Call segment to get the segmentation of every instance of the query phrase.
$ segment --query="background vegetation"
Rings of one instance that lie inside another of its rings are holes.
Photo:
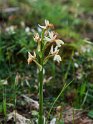
[[[39,31],[38,24],[43,24],[45,18],[55,25],[55,30],[59,33],[59,37],[66,43],[61,49],[60,54],[61,52],[62,61],[60,65],[56,64],[58,63],[53,64],[52,61],[48,62],[46,69],[45,75],[44,94],[45,100],[44,98],[45,104],[47,109],[49,109],[49,105],[51,106],[50,102],[55,100],[56,97],[63,86],[65,82],[68,83],[74,79],[72,83],[65,92],[60,98],[56,106],[59,105],[68,104],[77,108],[81,108],[85,109],[89,111],[89,110],[93,109],[93,63],[93,15],[92,11],[93,11],[93,0],[56,0],[58,1],[52,0],[0,0],[0,112],[3,117],[4,111],[4,96],[2,95],[2,91],[4,94],[4,89],[3,82],[8,81],[8,85],[6,85],[6,91],[7,110],[7,114],[14,109],[15,94],[14,92],[15,88],[14,86],[16,78],[18,78],[18,85],[16,86],[17,100],[18,98],[17,105],[17,110],[26,113],[29,111],[28,109],[23,111],[22,108],[27,106],[25,106],[20,99],[22,94],[26,94],[38,101],[38,92],[37,72],[36,68],[33,63],[32,66],[28,66],[27,61],[27,52],[32,50],[36,47],[33,41],[33,34],[34,30]]]

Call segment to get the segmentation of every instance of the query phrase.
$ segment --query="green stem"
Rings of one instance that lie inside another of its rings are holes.
[[[43,116],[43,63],[44,59],[44,55],[43,51],[44,53],[43,48],[43,42],[45,29],[42,33],[42,38],[41,47],[41,51],[40,64],[42,67],[41,71],[39,68],[39,111],[38,124],[43,124],[44,123]]]
[[[38,124],[43,124],[43,69],[42,67],[42,71],[39,72],[39,113]]]

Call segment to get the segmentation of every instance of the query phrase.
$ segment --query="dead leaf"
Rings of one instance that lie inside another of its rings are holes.
[[[28,119],[21,115],[16,112],[18,111],[14,111],[9,114],[8,115],[7,121],[9,121],[13,119],[16,123],[17,124],[31,124],[31,123],[30,119]]]
[[[39,110],[37,109],[39,109],[39,105],[38,101],[36,101],[32,99],[25,95],[22,95],[22,96],[28,104],[30,104],[32,108]]]

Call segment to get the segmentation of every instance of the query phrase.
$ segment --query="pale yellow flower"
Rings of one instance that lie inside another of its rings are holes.
[[[62,40],[58,39],[57,38],[57,34],[55,34],[55,33],[51,31],[50,33],[49,31],[49,37],[45,37],[45,40],[48,42],[56,42],[56,45],[59,47],[61,47],[62,44],[63,46],[64,42]]]
[[[54,32],[50,31],[52,32],[49,32],[49,37],[45,37],[45,40],[48,42],[54,42],[57,37],[56,33],[55,35]]]
[[[61,58],[60,55],[55,55],[53,60],[58,62],[59,64],[60,62],[61,61],[63,60]]]
[[[45,30],[49,28],[53,28],[54,27],[52,23],[51,25],[48,20],[45,20],[45,26],[43,26],[39,25],[40,28],[45,29]]]
[[[29,51],[28,53],[28,61],[27,59],[28,64],[29,64],[36,59],[36,55],[35,51],[33,56]]]
[[[41,39],[38,33],[37,32],[34,36],[34,41],[38,42],[42,40]]]
[[[62,40],[58,39],[55,40],[57,46],[60,47],[62,47],[60,46],[64,44],[64,42]]]
[[[38,52],[40,52],[41,46],[41,42],[40,44],[41,40],[41,39],[38,33],[35,33],[34,38],[34,42],[35,40],[38,44],[37,48]]]

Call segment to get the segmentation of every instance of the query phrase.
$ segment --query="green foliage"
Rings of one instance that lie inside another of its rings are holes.
[[[10,70],[16,67],[18,68],[19,66],[22,67],[20,66],[26,62],[26,60],[27,52],[31,49],[33,49],[35,47],[34,44],[32,37],[33,36],[28,36],[25,32],[25,31],[20,30],[15,33],[13,34],[6,34],[2,33],[1,36],[0,47],[1,45],[0,50],[0,55],[1,53],[0,60],[0,65],[3,65],[4,65],[3,69],[2,66],[1,67],[0,74],[1,72],[1,77],[5,76],[6,78],[7,72],[9,75],[9,71],[12,71]],[[2,71],[5,71],[4,76],[2,72]],[[14,65],[11,65],[12,64]]]
[[[88,112],[88,116],[93,119],[93,110],[92,110]]]
[[[42,23],[46,19],[55,25],[55,30],[59,33],[59,37],[64,41],[65,41],[65,45],[61,48],[60,52],[62,59],[61,67],[56,63],[53,64],[52,61],[48,62],[45,68],[47,68],[46,72],[45,80],[52,75],[52,80],[49,80],[49,82],[44,84],[44,88],[46,88],[45,92],[45,96],[49,97],[50,99],[44,103],[49,107],[50,105],[50,101],[53,100],[54,102],[54,96],[55,98],[65,83],[69,84],[70,80],[74,79],[74,81],[61,96],[58,104],[62,102],[66,102],[71,105],[77,108],[84,107],[89,107],[90,110],[93,106],[92,104],[93,102],[93,84],[92,86],[93,80],[93,44],[82,40],[86,37],[89,37],[91,42],[92,38],[91,37],[91,31],[93,30],[92,21],[92,11],[93,9],[92,0],[78,0],[80,1],[71,0],[66,2],[59,0],[58,1],[52,0],[15,0],[8,0],[6,3],[8,7],[19,7],[21,11],[17,13],[13,13],[14,19],[10,19],[8,14],[3,15],[3,20],[4,26],[3,24],[3,29],[0,33],[0,80],[7,78],[9,82],[9,86],[7,86],[6,100],[2,101],[3,97],[0,94],[0,112],[6,111],[6,102],[7,100],[7,109],[14,109],[14,83],[15,76],[18,71],[21,74],[22,78],[16,90],[18,96],[20,96],[22,92],[29,94],[38,92],[34,83],[36,78],[37,78],[35,68],[33,63],[30,68],[27,64],[27,52],[35,49],[36,47],[33,41],[33,32],[29,36],[25,31],[26,26],[28,26],[33,30],[34,24],[37,31],[38,23]],[[4,28],[10,25],[14,25],[18,27],[13,34],[4,32]],[[20,20],[25,22],[25,27],[24,28],[20,28]],[[0,8],[3,8],[5,3],[2,1],[0,1]],[[3,87],[0,83],[0,93],[2,95]],[[92,118],[93,114],[91,110],[88,115]],[[35,116],[36,112],[31,113]],[[21,104],[20,101],[16,104]],[[38,85],[38,82],[35,84]],[[31,73],[31,77],[29,76]]]

